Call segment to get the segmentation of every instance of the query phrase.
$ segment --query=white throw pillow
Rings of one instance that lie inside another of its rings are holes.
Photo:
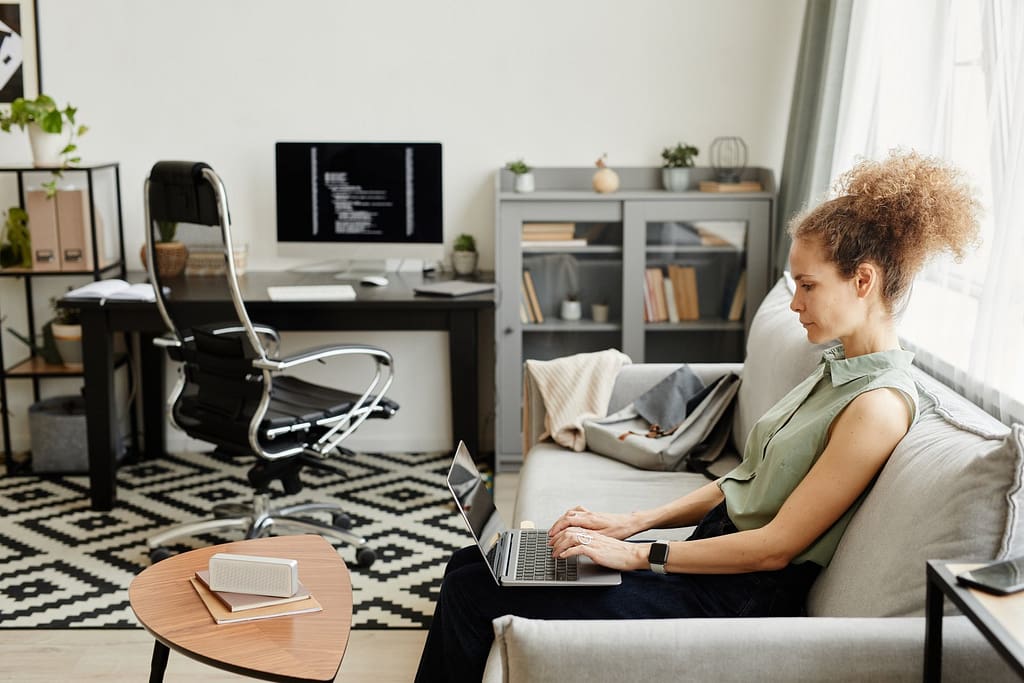
[[[788,277],[782,277],[772,288],[760,305],[752,321],[747,341],[746,353],[733,426],[733,438],[739,452],[743,453],[750,430],[758,419],[781,398],[810,374],[820,361],[822,352],[836,343],[817,345],[810,343],[796,313],[789,308],[793,293],[792,282]]]

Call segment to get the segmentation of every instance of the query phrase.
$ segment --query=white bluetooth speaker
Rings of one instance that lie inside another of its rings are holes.
[[[298,579],[297,560],[222,553],[217,553],[210,558],[209,565],[210,590],[283,597],[290,597],[298,591]]]

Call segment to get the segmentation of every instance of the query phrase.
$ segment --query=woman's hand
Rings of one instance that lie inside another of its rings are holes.
[[[564,558],[576,555],[585,555],[597,564],[614,569],[629,571],[647,567],[646,559],[649,551],[649,544],[627,542],[613,538],[579,527],[571,526],[564,529],[552,537],[550,543],[554,558]]]
[[[633,514],[621,514],[592,512],[581,506],[577,506],[564,514],[553,524],[548,533],[549,538],[553,539],[565,530],[571,527],[576,527],[599,533],[614,539],[622,540],[646,529],[640,528]]]

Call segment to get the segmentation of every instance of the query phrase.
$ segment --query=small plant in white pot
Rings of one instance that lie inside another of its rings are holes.
[[[663,149],[661,155],[663,159],[662,180],[666,190],[679,192],[688,190],[691,183],[690,170],[695,164],[695,157],[699,154],[699,150],[694,146],[678,142],[676,146]]]
[[[11,103],[10,111],[0,114],[0,130],[10,133],[12,125],[28,131],[35,167],[61,169],[67,165],[77,163],[81,159],[77,156],[71,156],[77,149],[75,138],[84,134],[88,130],[86,126],[77,124],[75,120],[77,109],[69,104],[61,109],[52,97],[41,94],[34,99],[17,98]],[[43,185],[51,197],[56,191],[56,181],[61,175],[61,170],[53,170],[54,179]]]
[[[519,159],[507,163],[506,168],[515,175],[515,181],[514,188],[516,192],[525,193],[534,191],[535,187],[535,182],[531,167],[527,165],[523,159]]]
[[[81,369],[83,365],[82,330],[78,309],[70,307],[57,307],[55,298],[51,303],[54,310],[54,317],[50,324],[55,345],[64,366],[73,369]]]
[[[453,244],[452,263],[453,269],[456,274],[464,276],[475,274],[478,260],[474,236],[464,233],[458,236]]]

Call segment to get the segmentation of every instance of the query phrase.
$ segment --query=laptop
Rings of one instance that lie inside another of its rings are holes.
[[[555,559],[552,555],[546,530],[528,529],[510,530],[502,520],[494,504],[493,496],[487,488],[464,443],[460,441],[447,478],[447,482],[457,507],[499,586],[579,586],[592,587],[617,585],[621,583],[621,572],[600,566],[585,556]]]

